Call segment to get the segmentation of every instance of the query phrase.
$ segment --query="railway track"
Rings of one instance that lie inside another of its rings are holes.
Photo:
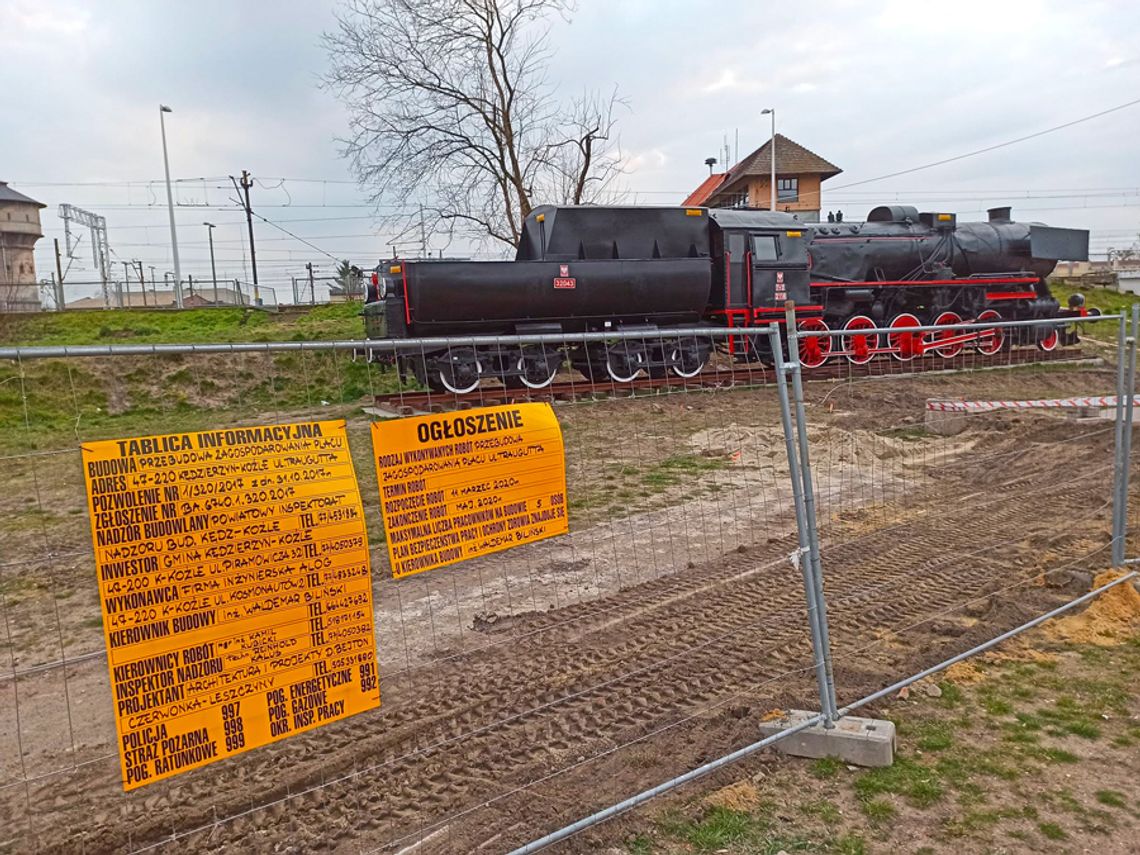
[[[685,379],[671,374],[659,377],[639,377],[629,382],[559,379],[542,389],[510,389],[500,386],[481,387],[467,393],[424,391],[406,391],[375,395],[375,406],[387,414],[402,415],[525,402],[577,401],[596,398],[627,397],[708,389],[747,388],[769,385],[775,381],[775,371],[760,364],[746,364],[727,367],[713,367],[692,378]],[[1080,364],[1088,359],[1081,349],[1045,352],[1030,348],[1018,348],[992,355],[965,353],[950,358],[930,357],[906,362],[879,360],[860,365],[837,361],[805,372],[805,380],[832,380],[878,376],[901,377],[941,371],[967,371],[1047,363]]]

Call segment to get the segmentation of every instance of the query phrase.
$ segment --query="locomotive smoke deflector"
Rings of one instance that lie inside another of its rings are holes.
[[[1087,230],[1059,228],[1036,224],[1030,224],[1030,254],[1033,258],[1057,261],[1088,261],[1089,234]]]

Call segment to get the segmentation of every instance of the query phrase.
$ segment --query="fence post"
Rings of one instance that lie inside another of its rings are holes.
[[[1123,520],[1126,513],[1121,488],[1123,477],[1124,424],[1126,363],[1127,359],[1127,334],[1128,320],[1122,311],[1118,322],[1117,344],[1116,410],[1115,415],[1113,486],[1113,502],[1111,548],[1111,562],[1113,567],[1121,566],[1123,559]]]
[[[798,533],[798,550],[793,555],[793,562],[802,574],[807,605],[815,671],[820,700],[820,705],[825,727],[833,727],[833,687],[829,680],[830,657],[825,647],[823,628],[824,614],[821,608],[814,576],[810,530],[814,529],[814,520],[810,518],[805,501],[802,478],[792,420],[786,377],[793,367],[784,361],[779,325],[774,322],[769,325],[769,341],[774,363],[777,392],[779,402]]]
[[[788,359],[792,382],[800,456],[800,470],[803,486],[805,513],[807,523],[813,584],[819,615],[820,640],[825,669],[828,707],[825,711],[825,727],[830,727],[837,715],[837,705],[834,682],[826,604],[825,600],[814,494],[814,484],[811,471],[801,367],[798,355],[798,336],[793,302],[786,303],[786,324],[788,332]]]
[[[1116,516],[1113,534],[1113,566],[1118,567],[1124,563],[1126,542],[1132,435],[1137,357],[1137,334],[1140,329],[1140,304],[1132,304],[1131,328],[1126,338],[1127,364],[1121,398],[1123,403],[1122,426],[1118,433],[1120,444],[1120,462],[1115,505]],[[1126,356],[1122,353],[1119,360],[1122,364]]]

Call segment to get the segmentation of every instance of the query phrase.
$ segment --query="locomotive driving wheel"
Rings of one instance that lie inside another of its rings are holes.
[[[978,352],[984,355],[992,355],[998,353],[1003,347],[1005,337],[1003,328],[980,329],[975,346]],[[994,309],[988,309],[978,314],[977,322],[994,321],[1001,321],[1002,315]]]
[[[826,362],[832,350],[832,338],[826,335],[818,336],[813,335],[799,339],[799,359],[804,368],[818,368]],[[797,327],[802,331],[829,333],[830,329],[822,318],[808,318],[801,321]]]
[[[921,332],[910,331],[906,328],[920,326],[919,318],[910,313],[900,313],[893,318],[889,325],[891,329],[899,331],[890,333],[887,337],[892,356],[898,361],[909,361],[922,354]]]
[[[934,351],[944,358],[948,359],[959,355],[965,347],[965,342],[957,342],[939,346],[938,341],[954,338],[961,335],[961,331],[953,330],[936,331],[931,334]],[[939,314],[932,323],[936,326],[949,326],[962,323],[962,317],[953,311],[946,311]]]
[[[874,357],[874,351],[880,347],[880,339],[878,334],[862,332],[862,331],[875,328],[875,322],[869,317],[865,315],[856,315],[849,319],[844,326],[845,335],[842,340],[842,347],[848,360],[854,365],[862,365],[871,361]]]
[[[1060,340],[1060,335],[1057,328],[1053,328],[1044,334],[1037,340],[1036,345],[1042,352],[1052,352],[1059,346]]]

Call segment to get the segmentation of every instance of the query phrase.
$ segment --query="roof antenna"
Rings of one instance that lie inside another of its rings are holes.
[[[734,162],[739,162],[739,128],[735,128],[735,133]]]
[[[705,158],[705,164],[709,169],[710,177],[713,173],[713,169],[717,162],[717,158],[713,157]]]

